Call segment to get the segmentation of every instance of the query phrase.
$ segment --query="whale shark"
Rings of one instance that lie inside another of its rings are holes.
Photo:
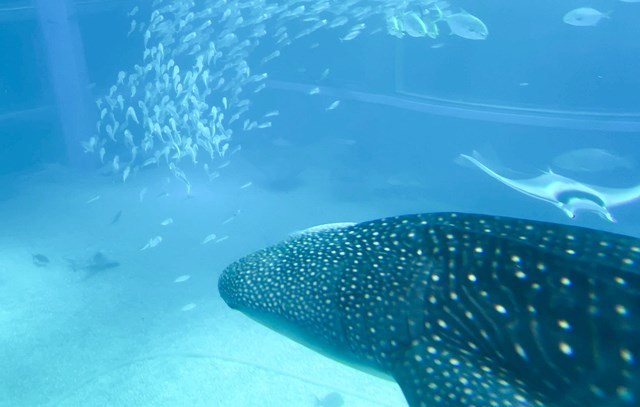
[[[344,364],[396,381],[410,406],[507,406],[530,407],[638,406],[640,402],[640,239],[582,227],[513,218],[461,213],[435,213],[397,216],[354,224],[345,223],[298,233],[281,242],[241,258],[224,269],[218,280],[219,293],[227,305],[276,331]]]
[[[472,156],[460,153],[460,158],[465,159],[493,178],[518,191],[534,198],[549,202],[561,210],[569,217],[573,219],[580,212],[593,212],[613,223],[615,219],[608,208],[626,204],[640,199],[640,185],[628,188],[611,188],[586,184],[556,173],[550,170],[538,176],[525,179],[512,179],[499,174],[483,163],[478,153],[474,152]]]

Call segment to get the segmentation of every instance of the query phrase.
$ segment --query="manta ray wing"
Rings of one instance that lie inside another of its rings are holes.
[[[607,207],[628,202],[633,199],[640,197],[640,187],[627,190],[610,189],[584,184],[570,178],[554,173],[550,171],[536,177],[519,180],[510,179],[499,174],[488,167],[475,157],[461,154],[461,157],[471,162],[487,174],[515,190],[531,197],[549,202],[560,209],[570,218],[574,218],[577,212],[584,211],[594,212],[606,219],[613,222],[615,221]]]
[[[598,193],[608,207],[614,207],[623,205],[640,199],[640,185],[628,188],[611,188],[589,185],[590,188]]]
[[[499,174],[484,164],[474,157],[461,153],[461,157],[468,160],[484,172],[504,184],[518,191],[534,198],[554,203],[557,202],[557,194],[562,185],[566,184],[561,176],[551,173],[546,173],[536,177],[520,180],[516,180],[505,177]]]

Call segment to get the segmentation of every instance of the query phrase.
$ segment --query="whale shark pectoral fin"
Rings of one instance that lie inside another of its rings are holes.
[[[487,365],[479,356],[472,354],[462,354],[458,351],[450,351],[443,343],[425,337],[413,341],[411,347],[393,368],[391,373],[401,389],[410,407],[424,407],[436,405],[447,407],[463,407],[471,405],[507,405],[517,407],[532,407],[544,404],[529,395],[527,391],[514,383],[511,376]]]

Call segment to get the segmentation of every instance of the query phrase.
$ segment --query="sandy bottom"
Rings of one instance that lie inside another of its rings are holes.
[[[316,399],[336,391],[343,397],[345,406],[407,406],[397,385],[331,361],[227,308],[217,293],[217,277],[228,263],[254,250],[283,239],[290,232],[323,223],[362,220],[395,214],[430,210],[425,203],[376,199],[356,201],[338,200],[329,192],[329,180],[322,174],[305,174],[311,181],[287,192],[267,190],[257,182],[243,189],[255,174],[255,169],[236,170],[213,181],[193,180],[193,198],[187,198],[184,186],[161,170],[137,174],[125,183],[97,175],[79,174],[64,168],[54,167],[1,180],[6,189],[0,195],[0,322],[0,406],[298,406],[316,406]],[[83,269],[98,251],[120,266],[95,272]],[[51,261],[45,266],[36,266],[31,256],[42,253]],[[156,247],[141,250],[155,235],[163,238]],[[203,239],[214,232],[218,238],[203,245]],[[164,226],[160,222],[171,217],[174,223]],[[183,282],[173,282],[180,276],[190,276]]]

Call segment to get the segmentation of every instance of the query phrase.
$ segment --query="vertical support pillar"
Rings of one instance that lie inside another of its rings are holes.
[[[72,0],[33,0],[35,5],[42,33],[51,83],[55,99],[58,116],[66,148],[68,163],[74,167],[86,167],[91,161],[91,156],[85,154],[81,146],[81,142],[86,140],[92,135],[93,127],[91,123],[96,114],[92,104],[88,88],[88,77],[84,51],[78,23],[75,13],[74,5]]]

